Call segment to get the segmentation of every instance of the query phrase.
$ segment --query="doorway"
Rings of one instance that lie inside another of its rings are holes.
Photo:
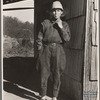
[[[85,14],[86,4],[86,0],[64,0],[62,1],[66,14],[66,18],[65,16],[64,20],[67,21],[70,27],[71,33],[71,39],[69,43],[67,45],[66,43],[65,53],[66,51],[67,63],[66,68],[63,75],[62,76],[62,82],[61,89],[62,93],[66,94],[71,100],[82,100],[83,95],[82,97],[83,79],[83,70],[84,52],[84,44],[85,26],[85,20],[86,16]],[[37,34],[39,30],[39,26],[41,22],[42,21],[46,18],[48,17],[47,12],[49,7],[48,5],[54,0],[42,0],[44,1],[39,0],[35,0],[35,14],[34,18],[35,18],[34,26],[35,30],[35,34],[34,35],[36,41],[37,37]],[[35,51],[35,57],[37,53],[37,52],[36,48]]]

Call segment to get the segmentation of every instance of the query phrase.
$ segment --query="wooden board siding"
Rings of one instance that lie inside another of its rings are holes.
[[[71,18],[74,17],[75,17],[85,14],[83,13],[84,9],[84,1],[86,0],[72,0],[71,5]]]
[[[70,20],[68,20],[69,25],[70,27],[71,35],[71,39],[69,43],[69,46],[67,47],[74,49],[83,49],[84,45],[84,37],[85,29],[84,31],[85,21],[85,16],[80,16],[82,17],[77,17]]]
[[[98,39],[98,35],[99,37],[98,30],[98,7],[97,0],[93,0],[93,4],[91,8],[93,9],[92,14],[92,20],[93,18],[92,23],[92,40],[90,41],[92,41],[91,45],[92,43],[91,56],[92,54],[91,61],[91,65],[90,76],[90,80],[93,80],[91,81],[95,80],[94,81],[97,80],[97,73],[98,61],[97,56],[98,58],[97,54],[98,50],[98,42],[99,44]]]
[[[66,49],[66,55],[67,61],[66,68],[64,72],[68,77],[72,78],[72,79],[82,83],[82,79],[83,75],[82,77],[83,72],[82,74],[83,70],[82,71],[83,67],[83,50],[76,50],[70,49]]]
[[[93,16],[92,20],[93,18],[92,23],[92,45],[97,46],[98,45],[98,41],[96,40],[98,40],[97,27],[97,20],[98,22],[97,17],[97,11],[93,11],[93,15],[92,18]]]
[[[67,63],[66,68],[61,78],[62,80],[61,90],[69,96],[70,99],[71,97],[71,100],[82,100],[82,92],[83,94],[82,89],[83,85],[82,82],[83,84],[82,78],[83,80],[83,74],[82,76],[83,72],[83,50],[79,50],[67,49],[66,52]]]
[[[65,2],[67,3],[64,3],[65,8],[69,10],[69,13],[67,15],[67,19],[70,19],[71,18],[80,16],[85,15],[85,11],[84,13],[85,9],[84,7],[86,2],[85,1],[87,0],[66,0]]]
[[[91,43],[92,45],[91,41],[92,42],[91,38],[92,32],[92,27],[93,13],[93,8],[92,10],[93,6],[93,1],[91,0],[87,0],[87,12],[86,16],[87,14],[86,19],[86,26],[85,41],[85,47],[84,62],[84,70],[83,85],[83,100],[97,100],[97,94],[98,90],[97,81],[92,81],[94,80],[91,81],[90,79],[91,75],[90,77],[91,66],[91,62],[92,58],[91,60],[92,54],[92,47]],[[93,65],[92,67],[94,67]],[[92,74],[94,74],[93,72]]]
[[[85,38],[84,40],[85,28],[85,12],[84,14],[86,0],[67,0],[65,1],[66,3],[64,4],[69,5],[67,4],[71,5],[66,7],[68,7],[68,9],[70,9],[69,13],[66,18],[67,18],[67,21],[69,24],[71,32],[71,39],[67,46],[66,51],[65,49],[66,53],[67,63],[66,68],[63,75],[62,76],[62,83],[61,88],[62,92],[63,92],[68,96],[70,96],[68,97],[72,99],[70,100],[82,100],[83,98],[82,96],[83,92],[82,87],[83,89],[83,69],[84,61],[83,63],[84,59],[84,42]]]
[[[62,76],[61,91],[63,91],[64,94],[66,91],[66,95],[71,99],[69,100],[82,100],[82,83],[81,83],[78,81],[74,80],[74,79],[69,77],[68,75],[64,74]]]
[[[97,80],[97,68],[98,64],[97,59],[97,47],[92,46],[91,53],[91,63],[90,76],[90,80]]]

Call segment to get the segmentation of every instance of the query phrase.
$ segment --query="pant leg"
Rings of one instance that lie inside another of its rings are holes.
[[[54,79],[53,88],[53,97],[58,97],[60,87],[61,83],[60,79],[60,75],[59,71],[56,71],[54,75]]]
[[[40,64],[41,78],[41,92],[40,90],[41,96],[45,96],[47,91],[47,85],[48,79],[50,75],[50,54],[51,56],[50,52],[49,47],[45,47],[42,54],[40,58]]]
[[[65,68],[66,62],[66,58],[64,50],[62,46],[60,45],[58,45],[56,49],[57,49],[55,55],[55,60],[53,60],[54,62],[52,63],[57,63],[53,65],[56,65],[52,67],[54,67],[53,76],[54,80],[53,87],[53,97],[58,97],[59,92],[60,88],[61,82],[60,78],[62,73]]]
[[[50,73],[47,71],[46,70],[44,74],[44,70],[42,73],[41,71],[41,87],[40,94],[42,97],[46,95],[47,91],[47,84]]]

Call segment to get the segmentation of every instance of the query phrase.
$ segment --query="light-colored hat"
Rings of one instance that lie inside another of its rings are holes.
[[[52,9],[58,9],[56,8],[63,10],[63,8],[62,4],[58,1],[54,1],[52,5]]]

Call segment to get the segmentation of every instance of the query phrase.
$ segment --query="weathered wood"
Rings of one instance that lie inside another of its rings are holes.
[[[97,42],[98,39],[97,28],[98,22],[97,24],[98,20],[97,18],[98,16],[97,10],[96,12],[94,9],[92,19],[93,19],[92,22],[92,45],[98,45],[98,40]]]
[[[90,80],[97,80],[97,65],[98,67],[97,63],[98,65],[97,60],[97,47],[92,46],[91,56],[92,54],[91,59],[91,65],[90,76]]]
[[[92,0],[87,0],[87,7],[86,22],[86,26],[85,41],[85,47],[84,62],[84,70],[83,85],[83,100],[97,100],[97,92],[98,90],[97,81],[92,81],[88,80],[90,79],[90,75],[89,72],[90,74],[91,62],[91,48],[92,50],[91,41],[92,29],[91,24],[92,26],[92,22],[93,18],[92,20],[93,9],[92,8],[93,4]]]
[[[93,0],[93,5],[94,3],[93,8],[95,10],[97,10],[99,8],[98,5],[99,7],[98,0]]]
[[[84,37],[85,29],[84,31],[85,25],[84,27],[85,23],[85,16],[80,16],[82,17],[73,18],[73,19],[68,21],[70,27],[71,35],[71,39],[68,46],[69,48],[78,49],[83,49],[84,41]]]
[[[66,57],[67,59],[66,68],[64,72],[65,74],[74,80],[75,80],[82,83],[82,79],[83,75],[82,77],[83,69],[83,52],[84,51],[80,50],[66,49]]]
[[[64,0],[64,6],[67,7],[65,8],[69,10],[69,13],[68,13],[66,18],[69,19],[71,18],[80,16],[85,15],[84,10],[85,10],[84,6],[85,8],[85,0]]]
[[[86,0],[72,0],[71,5],[71,17],[76,17],[82,15],[83,15],[84,7],[84,1]]]
[[[62,78],[61,91],[67,95],[70,99],[71,100],[82,100],[82,83],[78,82],[79,81],[74,80],[65,74],[63,74],[61,80]]]

